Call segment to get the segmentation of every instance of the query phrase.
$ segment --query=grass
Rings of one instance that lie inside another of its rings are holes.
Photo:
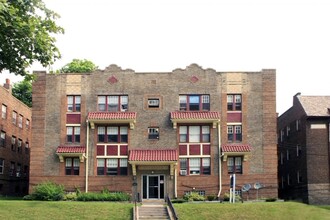
[[[258,219],[262,220],[266,219],[285,220],[289,219],[293,220],[297,219],[302,220],[330,220],[330,211],[329,206],[314,206],[301,203],[291,202],[262,202],[258,203],[238,203],[234,204],[224,203],[226,204],[218,203],[191,203],[173,204],[180,220],[202,220],[231,219],[258,220]]]
[[[234,204],[224,203],[178,203],[174,205],[180,220],[206,220],[227,219],[262,220],[266,219],[285,220],[289,219],[292,220],[330,220],[330,206],[314,206],[301,203],[291,202],[271,202],[249,203],[238,203]],[[98,219],[127,220],[132,219],[132,209],[134,204],[130,203],[110,202],[92,202],[62,201],[58,202],[30,201],[19,200],[21,198],[11,199],[0,197],[0,213],[1,219],[11,220],[14,219],[36,219],[41,220],[45,219],[49,220],[56,219]]]

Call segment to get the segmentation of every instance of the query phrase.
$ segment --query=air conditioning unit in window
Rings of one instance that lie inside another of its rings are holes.
[[[180,175],[184,176],[187,175],[187,170],[180,170]]]
[[[159,100],[155,99],[151,99],[153,100],[148,100],[148,105],[151,106],[159,106]]]

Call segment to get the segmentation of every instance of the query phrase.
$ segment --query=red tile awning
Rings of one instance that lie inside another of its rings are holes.
[[[249,145],[222,145],[221,150],[222,148],[222,152],[251,152],[251,146]]]
[[[129,161],[177,161],[178,159],[178,154],[177,150],[130,150],[129,157]]]
[[[174,129],[175,128],[177,127],[177,123],[212,123],[214,129],[216,126],[216,124],[220,122],[221,116],[220,112],[210,111],[176,111],[170,113],[170,118],[173,124]]]
[[[56,151],[56,153],[58,156],[60,160],[60,162],[64,162],[64,158],[67,157],[79,157],[81,163],[82,162],[83,162],[85,157],[86,149],[86,147],[84,146],[59,146]]]
[[[133,129],[136,121],[136,117],[137,113],[135,112],[89,112],[87,118],[87,119],[90,123],[93,130],[96,124],[114,123],[123,124],[129,124],[131,129]]]
[[[251,146],[246,144],[247,145],[241,144],[229,144],[227,145],[223,145],[221,146],[221,150],[223,154],[223,160],[226,161],[228,156],[242,156],[244,161],[247,161],[249,157],[251,154],[251,150],[252,150]]]

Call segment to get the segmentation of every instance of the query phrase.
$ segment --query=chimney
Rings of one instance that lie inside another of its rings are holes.
[[[11,94],[12,92],[12,86],[10,84],[10,78],[9,80],[7,77],[6,82],[3,87],[7,89]]]

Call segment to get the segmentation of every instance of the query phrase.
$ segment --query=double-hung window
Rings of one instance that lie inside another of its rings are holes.
[[[127,158],[100,158],[102,159],[97,159],[97,175],[127,175]]]
[[[2,119],[6,119],[7,117],[7,106],[3,104],[2,105]]]
[[[228,125],[227,128],[228,142],[241,142],[242,140],[242,126],[240,125]]]
[[[79,158],[66,158],[65,161],[65,174],[68,175],[79,175],[79,166],[80,162]]]
[[[208,95],[180,95],[179,98],[180,110],[183,111],[209,111],[210,109],[210,96]]]
[[[16,151],[16,137],[14,136],[12,136],[11,143],[11,149],[14,151]]]
[[[153,140],[158,140],[159,138],[159,128],[157,127],[149,127],[148,130],[148,139]]]
[[[0,174],[3,174],[4,172],[4,159],[2,158],[0,158]]]
[[[19,128],[23,128],[23,116],[21,115],[19,115],[18,120],[18,126]]]
[[[128,127],[126,126],[109,126],[105,127],[103,126],[99,126],[98,129],[98,142],[111,143],[127,143],[128,141]]]
[[[26,119],[26,129],[29,129],[30,127],[30,120],[28,119]]]
[[[6,145],[6,141],[5,143],[6,139],[6,133],[3,131],[1,131],[0,136],[0,147],[5,147]]]
[[[240,94],[231,94],[227,95],[227,110],[230,111],[241,111],[242,109],[242,99]]]
[[[98,110],[101,111],[116,112],[120,111],[123,112],[128,110],[128,96],[126,95],[112,95],[108,96],[98,96]]]
[[[180,126],[179,130],[180,140],[181,143],[187,142],[188,143],[195,143],[206,142],[210,142],[210,127],[208,126]]]
[[[180,175],[202,175],[200,174],[206,175],[210,175],[210,158],[208,157],[206,158],[180,158]]]
[[[67,142],[72,143],[80,143],[80,127],[78,126],[68,126],[67,129]]]
[[[12,114],[12,122],[15,126],[17,123],[17,112],[13,111]]]
[[[79,95],[71,95],[67,96],[67,111],[70,112],[80,112],[81,110],[81,96]]]
[[[242,174],[243,171],[242,166],[242,157],[228,157],[227,159],[227,163],[228,173],[231,174]]]

